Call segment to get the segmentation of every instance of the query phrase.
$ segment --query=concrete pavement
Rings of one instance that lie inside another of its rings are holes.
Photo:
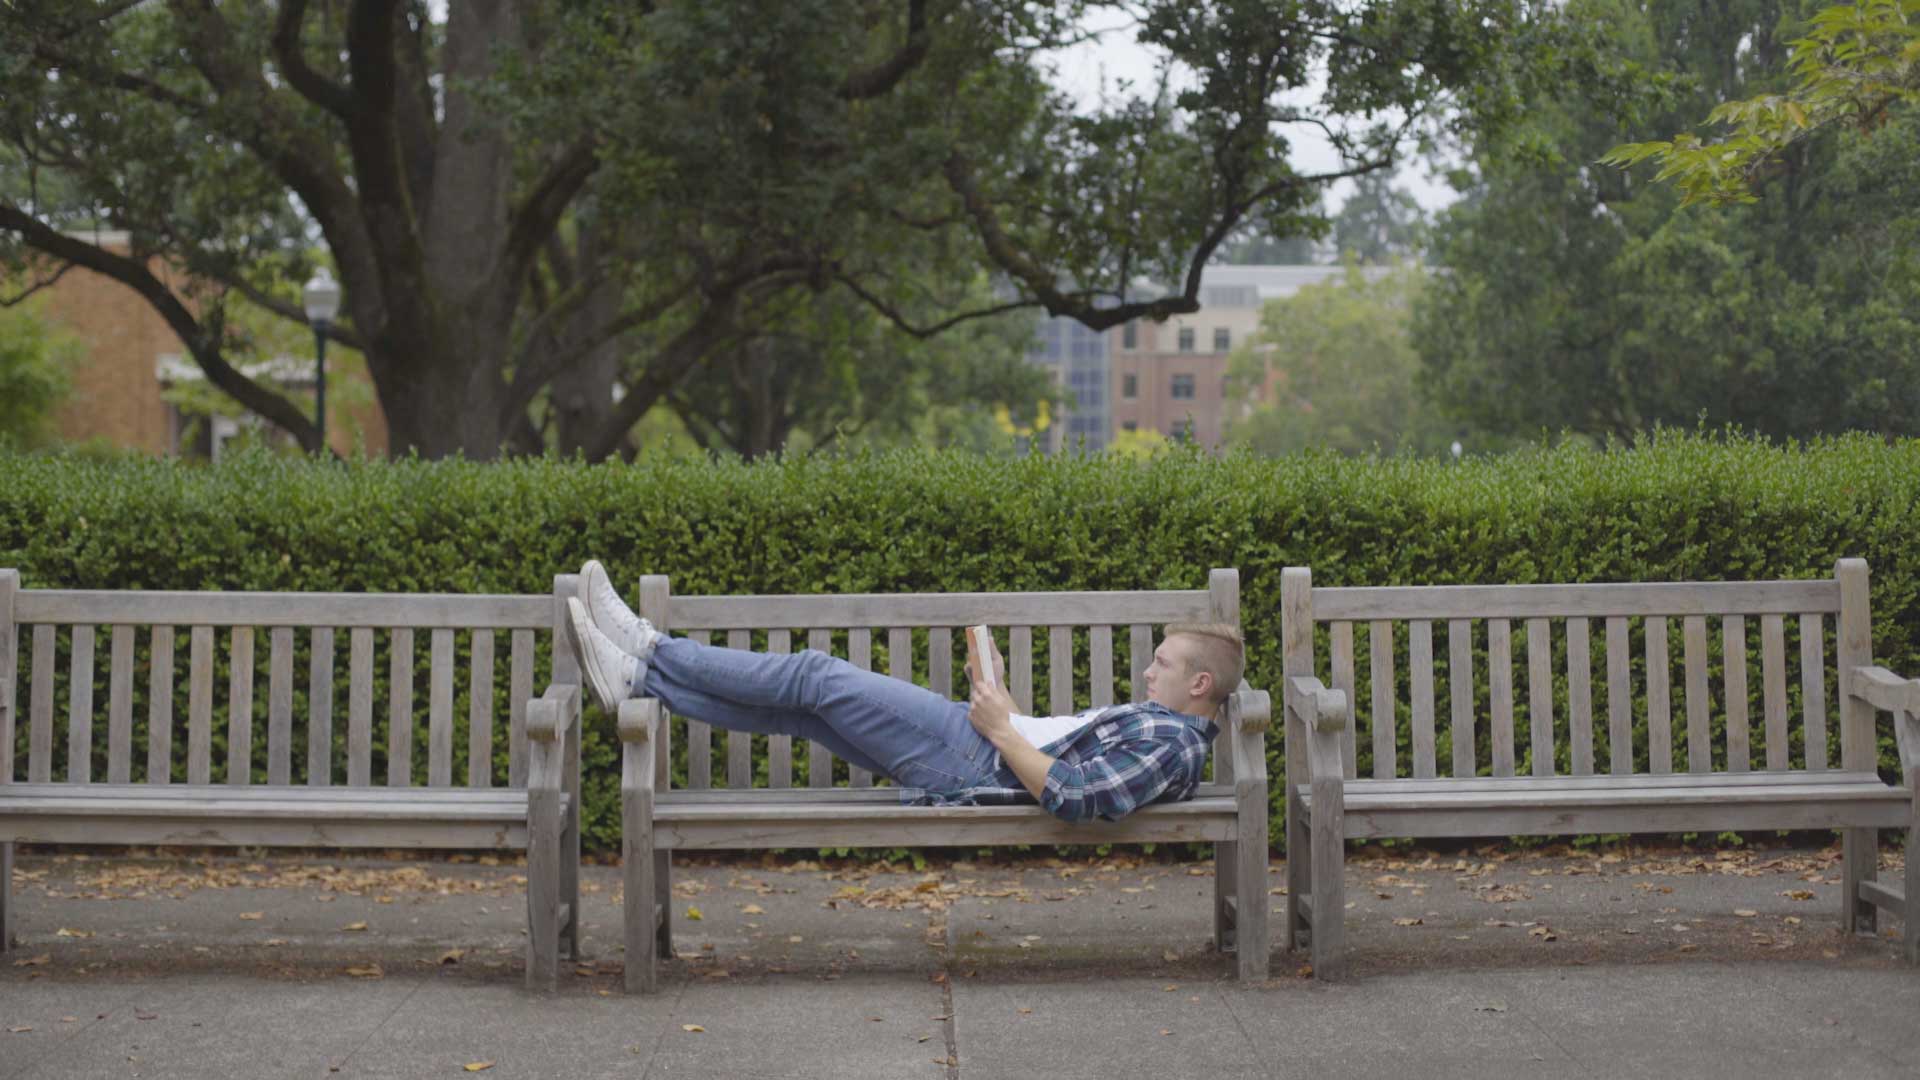
[[[0,963],[0,1079],[87,1077],[1017,1077],[1740,1076],[1920,1077],[1920,973],[1898,962],[1897,923],[1875,939],[1840,934],[1834,851],[1617,848],[1585,853],[1558,846],[1518,855],[1496,847],[1356,853],[1347,869],[1354,979],[1329,987],[1304,976],[1305,957],[1275,950],[1271,982],[1243,987],[1211,945],[1211,867],[1122,854],[1102,860],[957,859],[888,872],[789,857],[690,861],[676,871],[677,951],[658,996],[622,994],[618,880],[610,868],[588,867],[583,880],[584,951],[554,996],[521,989],[523,891],[517,865],[398,859],[23,854],[15,868],[23,944]],[[1285,896],[1271,895],[1277,934]]]

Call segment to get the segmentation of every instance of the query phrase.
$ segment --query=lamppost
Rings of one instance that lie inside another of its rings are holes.
[[[1463,452],[1463,448],[1462,443],[1458,440],[1454,440],[1449,449],[1454,460],[1457,464],[1461,460]]]
[[[322,453],[326,450],[325,397],[325,352],[327,332],[339,308],[342,289],[323,265],[304,286],[303,297],[305,312],[314,331],[316,346],[316,414],[315,421]]]

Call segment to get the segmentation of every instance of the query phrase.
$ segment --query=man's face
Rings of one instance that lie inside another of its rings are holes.
[[[1182,635],[1174,635],[1163,640],[1156,649],[1151,662],[1143,674],[1147,690],[1147,699],[1177,710],[1187,705],[1191,699],[1189,690],[1192,676],[1188,674],[1188,644]]]

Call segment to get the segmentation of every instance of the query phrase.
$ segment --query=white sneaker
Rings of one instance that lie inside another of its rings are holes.
[[[566,624],[569,641],[579,660],[588,687],[602,708],[609,713],[616,711],[620,702],[632,696],[633,688],[644,681],[646,663],[622,649],[595,626],[586,609],[576,597],[567,599],[568,617]]]
[[[644,661],[650,658],[653,645],[661,635],[649,621],[637,615],[626,605],[601,562],[589,559],[582,567],[577,586],[578,597],[596,628],[620,648]]]

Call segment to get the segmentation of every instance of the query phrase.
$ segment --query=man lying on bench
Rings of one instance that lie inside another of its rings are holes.
[[[724,729],[811,739],[855,765],[894,780],[906,801],[927,805],[1001,805],[1031,796],[1062,821],[1115,820],[1148,803],[1192,798],[1217,729],[1210,718],[1240,683],[1244,664],[1241,634],[1227,624],[1171,624],[1144,673],[1147,701],[1092,709],[1072,716],[1035,717],[1019,714],[1001,679],[983,673],[1005,668],[998,655],[969,657],[970,702],[956,702],[910,683],[863,669],[819,651],[773,654],[709,646],[661,633],[627,607],[597,559],[582,567],[578,597],[569,599],[569,636],[595,699],[610,713],[629,696],[657,697],[671,712]]]

